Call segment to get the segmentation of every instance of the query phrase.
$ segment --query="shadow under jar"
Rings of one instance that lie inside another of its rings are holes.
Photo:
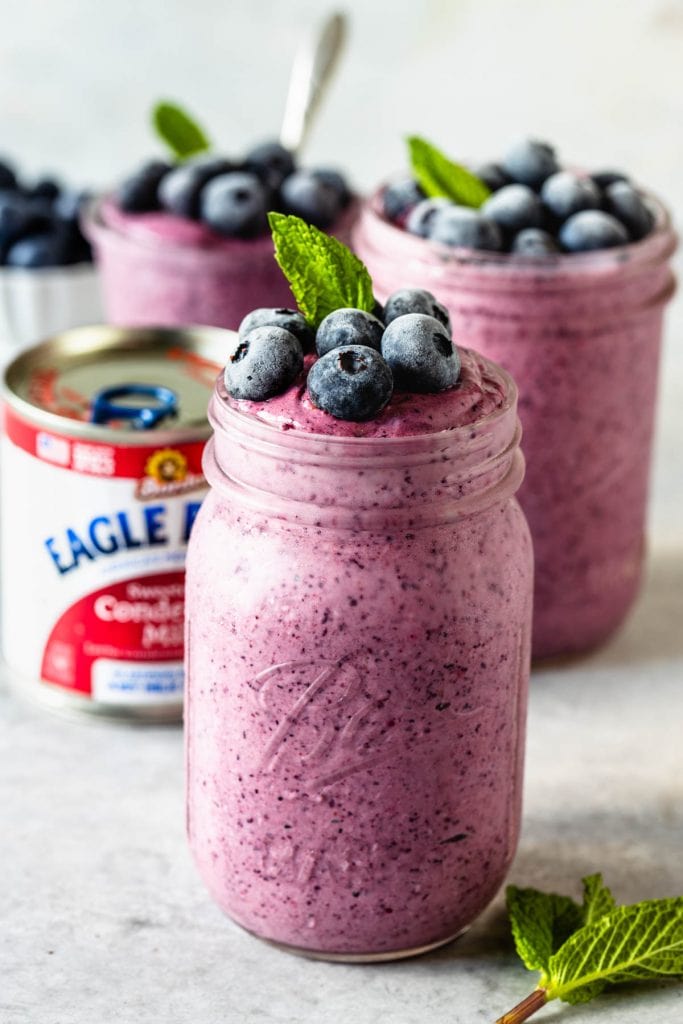
[[[584,652],[604,642],[623,621],[638,593],[642,574],[645,525],[663,314],[676,286],[669,261],[677,245],[668,214],[656,201],[657,223],[653,233],[640,242],[618,248],[538,259],[446,247],[412,235],[388,222],[381,213],[381,190],[363,209],[353,235],[354,249],[369,267],[379,300],[405,285],[430,289],[449,310],[455,343],[473,347],[511,372],[519,388],[527,472],[518,497],[531,527],[535,560],[533,656],[539,658]]]
[[[506,373],[482,360],[500,388],[500,406],[466,426],[403,437],[344,437],[281,429],[235,406],[219,381],[208,411],[215,433],[205,452],[205,471],[211,488],[192,531],[187,569],[186,742],[189,841],[201,875],[220,907],[246,930],[294,951],[327,959],[380,960],[411,955],[447,942],[467,927],[498,891],[513,856],[518,836],[531,622],[532,558],[528,525],[514,496],[524,472],[514,384]]]

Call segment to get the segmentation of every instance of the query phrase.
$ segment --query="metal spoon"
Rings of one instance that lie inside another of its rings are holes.
[[[322,97],[331,79],[344,45],[347,33],[347,19],[342,13],[335,13],[323,20],[304,41],[297,51],[292,68],[280,137],[281,144],[296,154],[303,147]]]

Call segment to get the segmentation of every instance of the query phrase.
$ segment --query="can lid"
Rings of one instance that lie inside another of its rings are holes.
[[[23,413],[30,420],[71,435],[120,439],[125,432],[127,443],[149,443],[149,431],[159,435],[166,432],[201,437],[208,436],[207,403],[217,375],[228,354],[232,333],[219,328],[124,328],[101,325],[68,330],[22,353],[7,366],[3,380],[3,400]]]

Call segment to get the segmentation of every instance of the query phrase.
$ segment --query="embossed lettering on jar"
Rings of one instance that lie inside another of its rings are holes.
[[[219,383],[209,410],[215,433],[205,453],[205,471],[212,488],[191,534],[187,581],[187,676],[186,715],[189,837],[197,865],[213,897],[233,919],[257,935],[313,955],[363,960],[408,955],[450,940],[468,926],[498,890],[515,850],[519,825],[521,774],[530,635],[532,572],[529,533],[514,494],[523,476],[514,385],[508,375],[487,363],[501,386],[501,406],[468,426],[405,437],[339,437],[282,430],[232,406]]]

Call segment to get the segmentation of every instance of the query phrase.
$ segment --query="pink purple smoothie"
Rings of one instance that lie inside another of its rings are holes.
[[[207,448],[205,468],[212,487],[193,530],[187,566],[188,643],[186,716],[189,834],[197,866],[216,901],[232,918],[259,936],[322,955],[393,956],[445,941],[465,928],[493,897],[510,865],[518,835],[531,606],[531,548],[526,523],[513,494],[522,476],[513,386],[504,374],[472,353],[464,353],[461,385],[436,395],[397,395],[376,422],[345,424],[311,407],[298,384],[268,403],[232,403],[220,385],[210,407],[216,436]]]
[[[518,383],[527,471],[519,497],[530,524],[535,550],[534,655],[540,657],[586,650],[600,643],[621,623],[639,590],[663,311],[674,287],[669,260],[676,243],[668,218],[660,207],[657,229],[643,241],[616,249],[531,260],[514,256],[445,248],[402,231],[382,217],[377,197],[364,208],[354,234],[354,248],[370,270],[379,300],[406,283],[431,290],[450,312],[455,341],[475,349],[504,366]]]

